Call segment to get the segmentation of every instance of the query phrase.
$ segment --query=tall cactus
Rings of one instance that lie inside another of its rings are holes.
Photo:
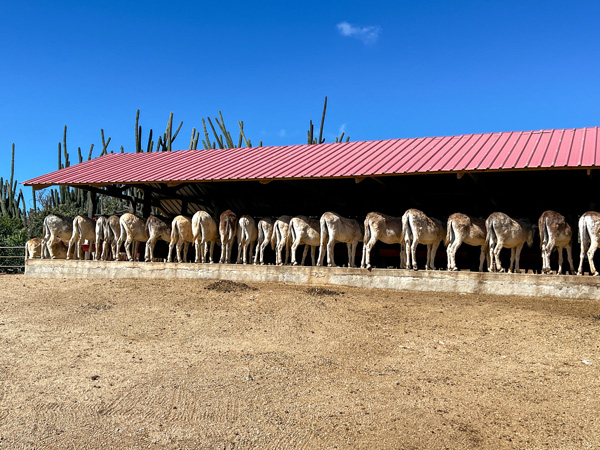
[[[324,100],[324,104],[318,139],[314,137],[314,125],[311,119],[309,123],[309,128],[307,132],[307,144],[310,145],[317,144],[321,144],[325,142],[325,138],[323,138],[323,134],[325,118],[326,114],[327,102],[327,95]],[[340,136],[335,139],[335,143],[342,142],[346,132],[342,132]],[[346,142],[349,142],[350,138],[348,135],[346,138]]]
[[[191,150],[197,150],[198,141],[199,137],[199,130],[197,133],[196,128],[193,128],[192,131],[189,148]]]
[[[151,129],[150,129],[148,141],[147,148],[147,152],[149,153],[153,151],[154,143],[154,142],[152,139],[153,130]]]
[[[326,112],[327,104],[327,97],[325,97],[324,105],[320,127],[319,135],[318,139],[314,139],[314,127],[311,119],[310,121],[308,133],[307,132],[308,137],[307,141],[308,145],[317,144],[321,144],[325,142],[322,136],[323,134],[324,124]]]
[[[24,198],[21,188],[17,195],[17,189],[18,181],[14,178],[15,155],[15,145],[13,142],[12,147],[10,168],[11,166],[10,178],[5,180],[4,178],[0,177],[0,210],[1,214],[25,219],[27,212]]]
[[[214,118],[217,124],[221,133],[218,133],[210,117],[202,118],[203,127],[205,139],[202,142],[205,149],[223,148],[241,148],[243,144],[247,147],[252,147],[251,140],[248,140],[244,132],[244,125],[243,121],[238,121],[239,132],[237,144],[233,141],[231,133],[226,128],[222,113],[223,112],[219,111],[219,118]],[[206,123],[208,121],[215,140],[211,141]],[[259,146],[263,145],[261,140]]]
[[[239,147],[241,147],[241,143],[242,139],[244,140],[246,147],[251,148],[252,146],[251,142],[250,140],[246,138],[243,128],[244,123],[242,122],[244,121],[239,121],[238,123],[240,130],[240,140]]]
[[[0,208],[3,215],[8,215],[8,197],[4,180],[0,176]]]
[[[170,115],[166,130],[162,137],[163,138],[159,137],[157,144],[157,151],[172,151],[172,144],[176,138],[180,131],[183,124],[183,120],[177,129],[174,134],[172,133],[173,127],[172,128],[173,120],[173,112],[171,112]]]
[[[102,146],[103,148],[101,152],[100,156],[106,155],[108,152],[108,146],[111,140],[111,137],[108,138],[108,140],[105,140],[104,130],[102,128],[101,130],[101,136]]]
[[[141,138],[142,132],[141,126],[139,126],[139,122],[140,110],[138,109],[136,114],[135,127],[135,150],[137,153],[142,152],[141,142]]]
[[[16,144],[12,143],[11,166],[11,168],[10,185],[12,186],[14,179],[14,168],[15,150],[15,145]]]
[[[189,148],[197,151],[199,142],[207,149],[253,147],[252,141],[246,136],[243,121],[238,121],[239,133],[235,136],[227,129],[222,112],[218,111],[218,117],[211,119],[210,117],[202,118],[202,130],[204,135],[202,140],[200,130],[192,129]],[[169,113],[169,118],[165,132],[155,141],[153,137],[153,130],[150,128],[146,147],[142,148],[143,135],[140,120],[140,112],[138,108],[135,119],[135,152],[172,151],[174,142],[183,126],[182,121],[175,130],[173,126],[174,112]],[[17,182],[14,178],[15,144],[12,145],[11,173],[8,179],[0,178],[0,213],[25,217],[27,212],[24,196],[21,190],[17,191]],[[92,200],[96,194],[92,194],[81,189],[60,186],[50,190],[42,208],[49,207],[55,208],[67,204],[80,210],[84,209],[87,203],[95,206],[96,202]],[[71,163],[67,140],[67,127],[65,124],[63,132],[62,140],[58,142],[58,169],[69,167]],[[325,143],[323,135],[327,104],[326,96],[318,136],[315,136],[314,127],[311,119],[307,139],[309,144]],[[99,157],[113,152],[109,149],[111,137],[105,138],[104,129],[100,129],[102,145]],[[146,194],[137,188],[131,188],[128,193],[140,199]],[[81,147],[77,147],[77,158],[79,163],[83,162],[84,156]],[[343,131],[340,136],[335,138],[336,142],[349,142]],[[87,160],[93,159],[94,144],[90,145]],[[34,191],[33,196],[33,211],[38,210],[37,198]],[[119,146],[120,153],[126,152],[124,146]],[[260,141],[258,145],[262,146],[264,142]],[[138,208],[142,206],[140,201]]]

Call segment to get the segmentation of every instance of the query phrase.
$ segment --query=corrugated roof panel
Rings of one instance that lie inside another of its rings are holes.
[[[297,155],[294,160],[290,161],[285,165],[274,166],[271,172],[271,177],[284,177],[287,172],[293,177],[302,177],[312,173],[319,174],[326,170],[334,162],[336,158],[339,158],[339,154],[342,150],[343,146],[329,143],[321,145],[319,157],[304,146],[299,146]],[[347,144],[345,145],[353,147],[356,143]],[[335,150],[336,146],[338,149],[337,153]]]
[[[325,174],[325,176],[337,176],[335,175],[350,176],[354,171],[354,167],[361,162],[365,154],[372,155],[373,149],[377,146],[377,142],[369,142],[364,145],[354,146],[350,146],[348,145],[343,147],[345,151],[343,157],[336,161],[334,166],[329,169]]]
[[[242,179],[248,179],[260,177],[271,172],[276,171],[281,167],[289,167],[294,165],[293,161],[297,156],[298,145],[293,147],[279,147],[258,149],[247,154],[239,154],[237,159],[229,161],[229,163],[221,168],[223,173],[230,173],[231,178]]]
[[[490,140],[487,145],[483,145],[477,156],[470,162],[466,168],[468,170],[487,170],[495,158],[498,150],[502,148],[509,138],[508,133],[497,133],[495,137]]]
[[[586,129],[579,129],[575,131],[573,144],[572,148],[571,153],[567,161],[567,165],[571,166],[575,166],[580,165],[582,160],[586,134]]]
[[[456,170],[463,171],[471,164],[473,160],[479,157],[480,159],[485,153],[489,147],[491,141],[492,142],[498,137],[494,134],[490,133],[488,134],[482,134],[481,139],[477,141],[477,145],[472,145],[469,149],[462,153],[456,155],[452,162]]]
[[[524,132],[519,135],[519,139],[515,143],[511,151],[507,156],[502,166],[504,169],[515,168],[518,166],[518,162],[521,158],[525,149],[530,143],[532,139],[532,132]]]
[[[490,163],[488,168],[491,170],[496,170],[501,169],[505,167],[505,163],[514,149],[514,147],[520,138],[522,133],[510,132],[512,133],[508,133],[508,139],[503,143],[501,148],[496,149],[496,151],[491,162]]]
[[[489,167],[489,169],[494,170],[505,168],[505,163],[512,153],[517,142],[521,138],[521,133],[510,132],[512,133],[508,133],[508,139],[504,142],[502,147],[496,154],[494,158]]]
[[[243,165],[253,160],[263,159],[261,154],[273,149],[269,149],[265,148],[260,151],[249,149],[239,149],[235,152],[231,152],[223,151],[217,154],[211,155],[211,157],[206,159],[204,166],[199,167],[199,174],[211,174],[217,178],[227,176],[231,178],[236,178],[248,172],[244,170]]]
[[[210,174],[216,175],[217,171],[224,165],[235,155],[222,149],[213,149],[211,150],[206,150],[207,154],[203,154],[203,157],[197,159],[197,162],[192,164],[192,170],[190,170],[186,173],[197,173],[199,177],[205,178]]]
[[[420,164],[423,158],[435,148],[443,143],[446,138],[434,138],[430,137],[428,138],[414,139],[402,153],[397,155],[384,167],[382,169],[384,174],[401,173],[411,173],[417,171],[416,166]]]
[[[314,162],[314,157],[309,150],[308,152],[305,146],[298,145],[294,152],[295,154],[294,159],[295,165],[290,172],[290,176],[295,178],[299,177],[303,177],[310,173],[312,169]],[[279,173],[286,170],[282,164],[279,168]]]
[[[579,167],[592,168],[600,164],[600,146],[597,127],[581,129],[544,130],[532,132],[509,132],[443,137],[431,137],[343,143],[226,149],[191,150],[170,152],[110,154],[26,181],[26,185],[44,186],[58,184],[119,184],[237,180],[375,176],[384,175],[540,168],[574,168]]]
[[[429,171],[452,171],[458,169],[459,162],[473,147],[480,146],[481,139],[485,136],[480,134],[478,135],[467,135],[460,141],[443,155],[429,168]]]
[[[438,142],[430,140],[424,149],[413,155],[412,166],[407,167],[408,171],[423,172],[428,171],[433,165],[434,160],[452,150],[455,146],[464,136],[455,136],[457,137],[443,138]]]
[[[386,149],[385,155],[383,154],[369,165],[369,171],[378,174],[384,174],[388,171],[393,171],[402,172],[397,168],[403,166],[398,163],[398,161],[410,154],[411,150],[417,142],[426,140],[423,138],[420,139],[414,138],[413,139],[397,140],[393,141],[393,145]]]
[[[299,168],[298,160],[299,162],[303,156],[300,151],[303,146],[297,145],[288,147],[277,147],[260,154],[254,161],[249,161],[249,165],[246,167],[247,175],[251,178],[270,178],[276,173],[282,169],[293,167]]]
[[[504,135],[503,133],[491,133],[489,138],[484,144],[483,142],[480,149],[474,149],[474,154],[470,161],[464,166],[463,170],[479,170],[487,168],[486,162],[491,162],[490,154],[494,154],[495,149],[499,148]]]
[[[537,132],[530,132],[527,142],[516,161],[515,160],[514,168],[525,168],[529,166],[529,162],[534,154],[539,143],[541,137],[541,133]]]
[[[553,164],[554,167],[560,167],[565,166],[573,150],[573,147],[575,135],[575,130],[565,130],[562,141]]]
[[[600,163],[600,148],[598,144],[598,128],[593,128],[591,129],[585,129],[585,140],[583,144],[583,150],[580,165],[584,166],[588,166],[597,165]]]
[[[437,157],[435,156],[446,154],[449,150],[455,146],[462,136],[452,136],[454,137],[429,138],[424,142],[425,146],[416,151],[412,152],[409,158],[404,161],[405,165],[405,172],[426,172],[432,158]]]
[[[553,130],[547,149],[541,163],[540,167],[552,167],[556,158],[557,153],[562,141],[563,135],[565,130],[561,129],[562,130]]]
[[[269,154],[266,161],[259,161],[254,166],[252,175],[257,178],[261,177],[266,178],[273,178],[283,176],[287,173],[292,174],[299,174],[304,173],[307,169],[305,161],[311,158],[310,152],[304,152],[305,146],[300,145],[289,147],[279,147],[278,151]],[[278,156],[276,153],[280,153]]]
[[[543,158],[548,148],[549,143],[552,136],[552,131],[540,131],[535,133],[534,132],[535,140],[535,144],[529,157],[525,165],[525,167],[535,168],[540,167]]]
[[[381,165],[384,158],[390,158],[394,152],[401,153],[408,142],[403,146],[396,146],[397,140],[390,140],[386,141],[376,141],[375,148],[372,150],[370,158],[364,158],[355,165],[352,169],[352,175],[359,175],[365,173],[377,173],[377,168]]]
[[[177,179],[186,174],[188,165],[193,156],[190,152],[183,153],[180,161],[165,156],[167,152],[162,152],[162,159],[160,167],[155,164],[151,164],[151,161],[147,162],[150,163],[139,168],[141,169],[150,171],[153,177],[167,179]]]
[[[326,176],[333,171],[329,170],[337,164],[345,159],[343,158],[346,148],[352,148],[361,145],[357,142],[339,145],[333,144],[323,144],[321,158],[313,158],[311,154],[311,158],[313,165],[311,172],[315,175],[313,176],[322,177]]]

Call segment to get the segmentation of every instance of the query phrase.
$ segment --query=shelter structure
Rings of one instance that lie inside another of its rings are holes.
[[[599,127],[588,128],[489,133],[441,137],[430,137],[307,145],[178,151],[153,153],[117,153],[103,156],[28,180],[22,184],[38,189],[56,185],[64,185],[143,203],[145,213],[155,206],[165,215],[190,214],[203,208],[216,215],[227,209],[256,217],[290,215],[320,216],[323,212],[332,210],[349,217],[363,218],[370,210],[398,216],[412,206],[442,219],[457,211],[486,218],[493,211],[502,211],[512,216],[536,220],[543,211],[551,209],[561,212],[575,227],[578,216],[596,207],[600,184],[600,178],[595,173],[600,164]],[[139,198],[126,194],[130,187],[138,187],[145,195]]]

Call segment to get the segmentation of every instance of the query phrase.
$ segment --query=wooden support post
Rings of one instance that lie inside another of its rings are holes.
[[[93,192],[88,192],[88,216],[89,218],[93,218],[95,214],[97,207],[98,199],[97,195]]]
[[[188,207],[188,201],[186,200],[182,200],[181,215],[185,216],[187,215]]]
[[[145,219],[151,215],[152,198],[152,194],[149,190],[145,190],[143,194],[143,209],[142,214]]]

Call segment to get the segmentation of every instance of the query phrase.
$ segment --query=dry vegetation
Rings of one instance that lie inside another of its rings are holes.
[[[231,282],[114,280],[41,280],[0,275],[0,448],[121,448],[316,449],[327,448],[368,449],[576,449],[600,447],[600,303],[590,301],[513,298],[431,294],[338,288],[308,289],[296,286],[268,284],[240,285]]]

